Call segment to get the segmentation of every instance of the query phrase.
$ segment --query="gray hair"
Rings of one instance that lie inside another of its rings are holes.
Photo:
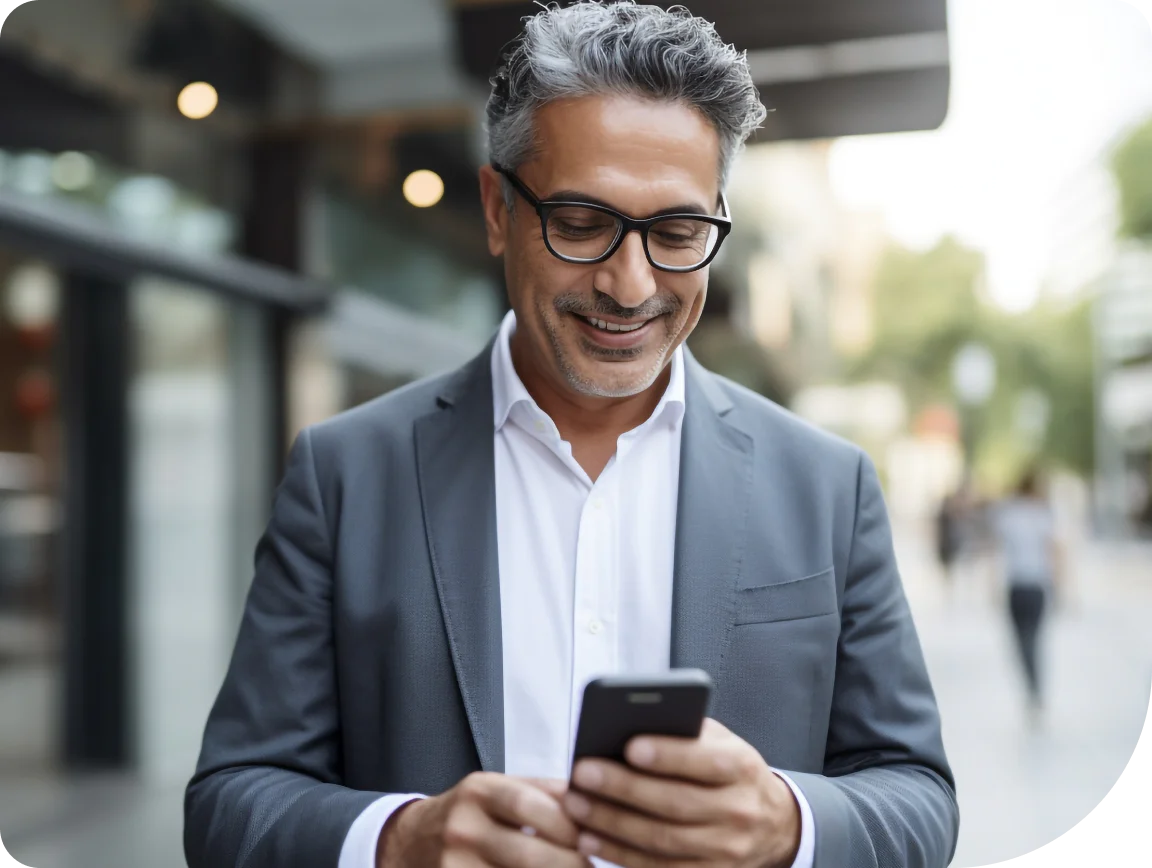
[[[638,96],[684,104],[699,110],[717,131],[720,142],[719,181],[725,187],[732,161],[767,115],[748,69],[746,55],[720,39],[713,25],[679,5],[666,9],[627,1],[604,3],[591,0],[562,8],[554,4],[525,19],[524,32],[509,46],[491,83],[492,91],[486,107],[490,160],[513,171],[533,156],[537,145],[534,118],[536,109],[559,98],[611,94]],[[506,199],[512,192],[505,183]]]

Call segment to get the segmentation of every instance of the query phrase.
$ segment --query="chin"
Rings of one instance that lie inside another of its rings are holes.
[[[636,356],[612,360],[612,351],[598,351],[572,324],[545,317],[544,326],[555,367],[562,379],[574,393],[589,397],[606,398],[627,398],[644,392],[656,381],[669,357],[666,347],[667,335],[653,335]]]
[[[623,365],[610,363],[590,364],[586,362],[576,367],[561,365],[566,380],[571,388],[578,393],[591,397],[610,398],[626,398],[639,394],[651,387],[658,377],[662,366],[656,362],[638,361],[627,365],[629,371],[607,372],[603,368],[614,367],[623,367]]]

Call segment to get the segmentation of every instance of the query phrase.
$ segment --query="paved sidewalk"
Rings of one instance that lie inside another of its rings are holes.
[[[1085,817],[1112,787],[1131,756],[1147,713],[1152,667],[1152,548],[1079,544],[1073,556],[1076,589],[1073,605],[1052,615],[1043,638],[1047,667],[1048,708],[1040,729],[1029,730],[1024,712],[1022,679],[1018,671],[1009,625],[990,569],[974,569],[951,599],[942,592],[942,583],[925,536],[906,529],[897,536],[902,569],[943,716],[946,746],[957,777],[961,812],[961,836],[954,867],[985,866],[1024,854],[1058,838]]]

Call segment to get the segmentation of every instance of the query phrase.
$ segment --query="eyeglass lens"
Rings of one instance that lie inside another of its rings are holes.
[[[590,261],[600,258],[615,244],[623,228],[619,219],[598,210],[564,206],[549,213],[547,228],[549,245],[557,255],[573,261]],[[647,239],[649,256],[656,264],[671,268],[691,268],[705,261],[715,247],[719,232],[716,225],[705,221],[681,218],[668,218],[650,226]]]

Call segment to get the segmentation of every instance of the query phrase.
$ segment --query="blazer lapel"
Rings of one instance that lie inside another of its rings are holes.
[[[753,440],[724,418],[733,407],[714,377],[685,351],[686,411],[683,423],[674,566],[671,660],[673,668],[694,667],[707,671],[717,683],[720,678],[735,619],[736,589],[745,550],[751,493]]]
[[[451,379],[439,398],[440,409],[416,421],[415,446],[420,495],[434,577],[460,692],[482,768],[486,771],[504,771],[503,670],[495,500],[493,412],[489,348]]]

